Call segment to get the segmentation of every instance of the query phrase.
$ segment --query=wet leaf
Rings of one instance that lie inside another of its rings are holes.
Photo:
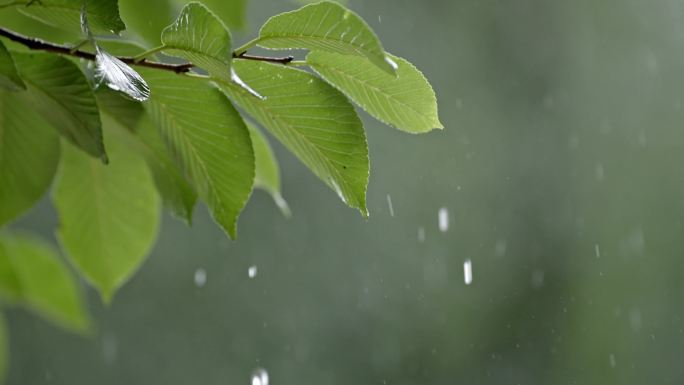
[[[233,65],[239,75],[264,97],[264,99],[255,98],[243,89],[231,84],[222,84],[225,92],[300,159],[308,168],[337,193],[344,202],[351,207],[359,209],[363,215],[367,215],[365,194],[369,173],[368,151],[364,129],[353,107],[341,93],[323,81],[307,72],[274,64],[241,60],[236,60]]]
[[[248,131],[241,117],[223,94],[204,80],[160,71],[145,71],[143,73],[156,95],[145,104],[150,115],[161,131],[161,135],[172,157],[194,187],[200,197],[208,206],[215,220],[231,238],[235,239],[237,231],[237,219],[251,192],[254,179],[254,155]]]
[[[280,14],[272,17],[262,26],[259,34],[258,45],[265,48],[278,49],[302,49],[317,50],[365,57],[378,67],[390,74],[394,74],[396,65],[386,54],[378,38],[365,21],[356,14],[336,2],[324,1],[316,4],[307,5],[297,10]]]
[[[399,57],[391,56],[392,60],[398,65],[397,76],[392,76],[381,70],[362,57],[318,51],[313,51],[307,57],[307,64],[327,81],[341,91],[375,118],[401,130],[412,133],[420,133],[443,128],[438,118],[436,97],[432,88],[420,71],[407,61]]]

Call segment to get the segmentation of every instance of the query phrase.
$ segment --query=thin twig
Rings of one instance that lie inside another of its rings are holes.
[[[33,50],[38,50],[56,53],[64,55],[77,57],[92,61],[96,58],[95,54],[80,50],[74,50],[73,47],[48,42],[38,39],[22,35],[13,31],[0,27],[0,35],[25,46]],[[178,64],[170,64],[158,62],[143,60],[137,63],[133,57],[117,57],[121,61],[128,64],[170,71],[177,73],[181,73],[188,72],[194,65],[190,63]]]
[[[244,52],[238,55],[234,55],[235,58],[250,60],[270,62],[280,64],[288,64],[294,60],[294,56],[280,57],[269,57],[253,55],[249,55]]]
[[[0,35],[25,46],[33,50],[38,50],[76,57],[88,60],[95,61],[96,57],[93,53],[76,49],[79,47],[62,45],[23,35],[0,26]],[[195,66],[193,63],[173,64],[151,61],[137,57],[116,57],[126,64],[134,65],[179,73],[185,73]],[[277,63],[286,65],[295,59],[291,56],[277,58],[251,55],[243,53],[235,57],[242,59]]]

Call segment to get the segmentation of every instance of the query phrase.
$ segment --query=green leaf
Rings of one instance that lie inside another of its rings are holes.
[[[0,87],[2,87],[13,91],[26,89],[25,85],[18,73],[13,58],[2,42],[0,42]]]
[[[78,286],[74,278],[60,259],[53,247],[42,240],[32,236],[19,234],[1,234],[0,239],[0,276],[3,280],[0,291],[2,297],[14,303],[22,305],[69,330],[80,332],[86,331],[89,326],[89,320],[84,308],[83,299]],[[6,290],[11,284],[11,291]]]
[[[130,147],[140,154],[145,160],[151,172],[158,192],[162,198],[164,206],[168,209],[177,217],[184,220],[189,225],[192,220],[193,209],[196,201],[196,193],[183,176],[171,157],[166,148],[157,128],[146,114],[142,104],[131,101],[107,90],[100,90],[97,94],[99,104],[123,127],[122,136]]]
[[[53,195],[53,202],[61,219],[58,235],[64,249],[75,266],[88,281],[99,290],[105,302],[110,302],[114,293],[139,267],[150,250],[158,232],[160,208],[159,201],[151,178],[143,160],[137,155],[127,150],[119,138],[110,136],[107,143],[110,148],[111,163],[105,166],[65,143],[62,147],[62,158]],[[114,129],[107,133],[116,133]]]
[[[284,216],[288,217],[292,214],[289,207],[281,194],[280,173],[279,166],[271,147],[266,138],[252,123],[246,122],[248,129],[249,129],[255,157],[255,176],[254,187],[261,189],[270,194],[275,203],[281,211]]]
[[[346,204],[354,208],[358,208],[363,215],[367,216],[365,193],[369,174],[368,152],[365,134],[362,124],[353,107],[344,96],[332,87],[313,75],[304,71],[273,64],[235,59],[234,67],[240,76],[265,98],[255,98],[245,90],[233,84],[223,84],[223,90],[262,125],[266,128],[322,180],[335,191]]]
[[[30,92],[20,94],[67,139],[89,154],[100,158],[106,162],[107,158],[103,144],[101,123],[97,104],[91,88],[87,80],[76,64],[65,58],[51,54],[19,53],[14,53],[15,61],[21,75],[28,87]]]
[[[247,4],[247,0],[199,0],[201,2],[214,12],[228,27],[236,29],[243,29],[245,26]]]
[[[328,1],[307,5],[297,10],[273,16],[262,26],[257,43],[261,47],[273,49],[300,49],[319,50],[344,54],[364,56],[377,66],[390,74],[394,74],[396,65],[386,54],[378,38],[368,25],[356,14],[337,3]]]
[[[4,315],[0,314],[0,384],[4,384],[7,376],[7,370],[9,366],[9,334],[7,328],[7,324]]]
[[[0,92],[0,226],[14,219],[35,204],[47,190],[53,178],[59,159],[59,139],[44,119],[39,115],[32,113],[32,107],[21,100],[13,93]]]
[[[161,130],[161,134],[173,158],[195,188],[199,195],[207,204],[216,222],[235,240],[236,234],[236,221],[250,194],[254,179],[254,155],[248,131],[241,117],[222,93],[204,80],[187,76],[181,76],[161,71],[146,71],[142,73],[150,85],[155,96],[145,103],[152,118]]]
[[[80,29],[80,13],[85,0],[36,0],[27,5],[23,5],[19,6],[19,10],[23,13],[49,25],[66,29]],[[87,0],[87,13],[92,31],[98,33],[109,33],[118,34],[126,28],[119,15],[118,0]]]
[[[421,133],[443,128],[438,118],[436,97],[432,88],[420,71],[407,61],[399,57],[391,56],[392,60],[398,65],[397,76],[391,76],[374,66],[367,60],[361,57],[319,51],[315,51],[308,54],[306,63],[323,78],[342,92],[374,117],[396,128],[411,133]]]
[[[161,38],[165,53],[174,56],[179,56],[206,70],[211,75],[226,80],[230,80],[230,67],[232,58],[231,43],[231,35],[221,20],[206,7],[200,3],[194,2],[186,5],[174,23],[163,30]]]

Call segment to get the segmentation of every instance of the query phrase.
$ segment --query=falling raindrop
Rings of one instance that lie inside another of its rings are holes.
[[[438,216],[438,225],[441,232],[445,232],[448,230],[449,226],[449,214],[447,208],[443,207],[439,209]]]
[[[600,253],[600,248],[598,244],[595,244],[594,247],[595,254],[596,258],[600,258],[601,254]]]
[[[268,385],[269,383],[269,378],[268,374],[266,370],[262,368],[257,368],[252,372],[251,379],[251,385]]]
[[[251,278],[255,278],[258,272],[257,266],[255,265],[253,265],[248,268],[248,277]]]
[[[611,368],[615,368],[616,366],[616,359],[614,354],[612,353],[610,354],[609,355],[609,363]]]
[[[605,171],[603,165],[600,163],[598,163],[595,167],[595,175],[597,180],[599,181],[603,181],[605,177]]]
[[[207,274],[205,270],[201,268],[199,268],[195,271],[194,276],[194,281],[196,286],[199,287],[203,287],[206,283],[207,278]]]
[[[382,23],[382,20],[381,15],[378,15],[378,22],[381,23]]]
[[[471,284],[473,279],[472,272],[472,262],[469,258],[464,262],[463,266],[464,272],[464,281],[466,285],[470,285]]]
[[[105,333],[103,337],[102,344],[102,351],[104,360],[106,364],[111,365],[115,363],[117,357],[118,349],[118,342],[116,336],[110,333]]]
[[[494,251],[496,257],[501,257],[505,256],[507,249],[507,241],[504,239],[498,239],[495,244]]]
[[[535,270],[534,272],[533,270],[531,281],[533,288],[538,289],[542,287],[543,287],[544,283],[545,274],[543,270]]]
[[[418,238],[418,242],[422,243],[424,242],[426,237],[425,228],[421,226],[420,228],[419,226],[417,233]]]
[[[395,216],[392,201],[391,197],[388,193],[387,195],[387,200],[390,216],[393,217]]]

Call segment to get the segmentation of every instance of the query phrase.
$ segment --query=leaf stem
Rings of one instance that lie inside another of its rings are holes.
[[[249,49],[255,46],[256,46],[260,39],[258,37],[254,39],[237,48],[233,51],[233,57],[239,57],[244,55],[247,51]]]
[[[148,50],[134,57],[133,58],[136,64],[137,63],[141,62],[144,60],[148,57],[157,53],[160,52],[166,48],[164,45],[163,45]]]
[[[287,64],[287,65],[292,66],[297,66],[299,67],[306,66],[308,65],[306,61],[302,60],[293,60],[288,63]]]

